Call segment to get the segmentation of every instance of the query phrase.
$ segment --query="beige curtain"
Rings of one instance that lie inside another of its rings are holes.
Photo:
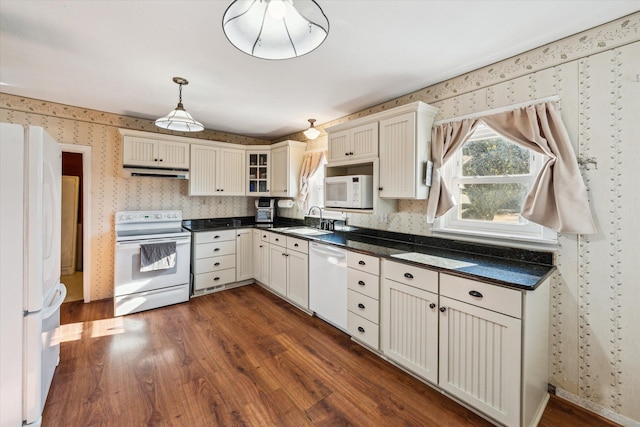
[[[309,151],[304,154],[299,180],[299,190],[298,195],[295,199],[299,208],[306,211],[307,207],[307,202],[309,198],[310,189],[309,186],[309,180],[316,172],[322,163],[322,159],[326,156],[326,151]]]
[[[478,122],[483,122],[498,133],[519,145],[532,150],[545,156],[545,162],[523,204],[522,216],[533,222],[546,226],[558,232],[582,234],[592,234],[596,232],[589,205],[586,190],[569,137],[561,118],[556,102],[548,102],[528,106],[475,119],[468,119],[453,123],[446,123],[435,127],[433,133],[433,147],[434,177],[427,209],[427,220],[432,222],[434,218],[442,215],[454,205],[451,195],[442,181],[439,169],[470,136]]]

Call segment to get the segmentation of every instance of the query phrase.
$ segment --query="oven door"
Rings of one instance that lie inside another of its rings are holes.
[[[137,293],[155,290],[189,283],[190,257],[190,236],[180,238],[150,239],[135,240],[116,242],[115,252],[114,293],[116,297]],[[176,241],[176,260],[174,268],[141,272],[140,254],[141,244],[172,242]]]

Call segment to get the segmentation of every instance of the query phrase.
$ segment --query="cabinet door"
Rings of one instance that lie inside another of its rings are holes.
[[[355,128],[351,130],[351,147],[349,159],[352,160],[360,160],[378,158],[378,122],[368,124],[364,125]]]
[[[191,144],[190,178],[189,181],[189,195],[193,196],[216,195],[217,184],[216,179],[216,164],[218,153],[218,149],[213,147],[203,146]]]
[[[438,378],[438,322],[437,295],[432,293],[387,279],[383,279],[381,293],[381,348],[384,354],[406,368],[436,385]]]
[[[159,140],[158,143],[158,165],[166,168],[183,169],[189,169],[190,161],[189,163],[190,157],[189,144]]]
[[[288,179],[289,171],[288,162],[289,164],[288,147],[281,147],[271,151],[271,196],[287,197],[289,193],[289,184]]]
[[[251,229],[237,230],[236,251],[236,275],[237,281],[247,280],[254,277],[253,272],[253,230]]]
[[[270,170],[270,153],[258,151],[256,152],[247,152],[247,161],[246,170],[247,174],[246,187],[246,195],[251,196],[266,196],[270,195]]]
[[[329,163],[349,160],[351,150],[350,137],[350,130],[333,133],[328,135],[328,157],[327,162]]]
[[[520,424],[520,415],[521,320],[449,298],[440,296],[440,346],[439,385],[453,395],[503,424],[513,426]]]
[[[286,296],[287,288],[287,264],[285,248],[275,245],[269,245],[270,282],[268,286],[283,296]]]
[[[158,160],[158,140],[129,136],[125,136],[123,139],[123,165],[132,166],[140,166],[153,167],[157,166]]]
[[[288,251],[287,256],[288,267],[287,282],[287,297],[292,301],[303,308],[308,309],[308,296],[309,292],[308,279],[308,255],[294,251]]]
[[[416,142],[415,129],[415,113],[411,112],[392,118],[380,121],[380,135],[379,192],[379,197],[394,198],[415,198],[416,166],[415,158],[416,154],[415,146]]]
[[[218,166],[219,171],[217,189],[219,190],[218,195],[233,196],[240,196],[244,195],[245,172],[245,154],[243,150],[224,149],[220,149],[219,153]]]
[[[262,283],[264,283],[262,276],[262,267],[261,256],[262,242],[260,236],[260,230],[253,229],[252,233],[253,235],[253,242],[252,240],[253,250],[253,275],[254,279]]]

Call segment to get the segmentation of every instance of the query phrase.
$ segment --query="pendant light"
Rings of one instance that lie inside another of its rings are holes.
[[[329,27],[328,19],[318,4],[313,0],[234,0],[225,11],[223,18],[223,30],[228,40],[238,49],[252,56],[263,59],[288,59],[304,55],[314,50],[321,45],[328,35]]]
[[[198,132],[203,130],[204,126],[193,118],[184,108],[182,102],[182,85],[188,85],[188,80],[180,77],[174,77],[173,82],[179,85],[179,101],[177,107],[165,117],[160,118],[155,121],[155,125],[161,128],[175,131],[190,132]]]
[[[311,139],[309,140],[314,140],[320,135],[320,131],[319,131],[315,128],[314,124],[316,120],[314,119],[308,119],[308,120],[310,124],[309,128],[303,132],[306,138]]]

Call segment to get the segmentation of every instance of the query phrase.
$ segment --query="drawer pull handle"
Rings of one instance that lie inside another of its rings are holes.
[[[216,239],[220,238],[220,235],[216,235],[215,234],[214,239]]]
[[[365,261],[361,260],[357,263],[360,265],[364,265],[362,266],[366,265]]]
[[[365,282],[361,280],[357,282],[359,283],[358,284],[361,286],[365,286]]]
[[[220,262],[216,262],[215,264],[214,262],[214,266],[219,266],[220,264]]]
[[[362,309],[366,309],[365,308],[364,304],[360,303],[358,304],[358,308]]]
[[[221,279],[218,277],[216,277],[212,280],[217,281]]]
[[[440,312],[444,313],[446,311],[446,307],[440,307],[439,310]]]
[[[483,295],[479,292],[474,290],[470,290],[472,291],[469,291],[469,295],[479,298],[483,298]]]
[[[365,331],[365,329],[363,327],[359,326],[358,329],[359,332],[364,333]]]
[[[436,304],[434,303],[430,303],[429,307],[432,309],[436,307]]]
[[[273,239],[276,241],[279,241],[279,239],[277,238]]]
[[[298,247],[299,246],[296,242],[294,245],[294,247]]]
[[[404,273],[404,277],[408,279],[412,279],[415,277],[410,273]]]
[[[268,236],[264,235],[261,237],[265,238]]]
[[[214,248],[214,252],[220,251],[220,248]]]

